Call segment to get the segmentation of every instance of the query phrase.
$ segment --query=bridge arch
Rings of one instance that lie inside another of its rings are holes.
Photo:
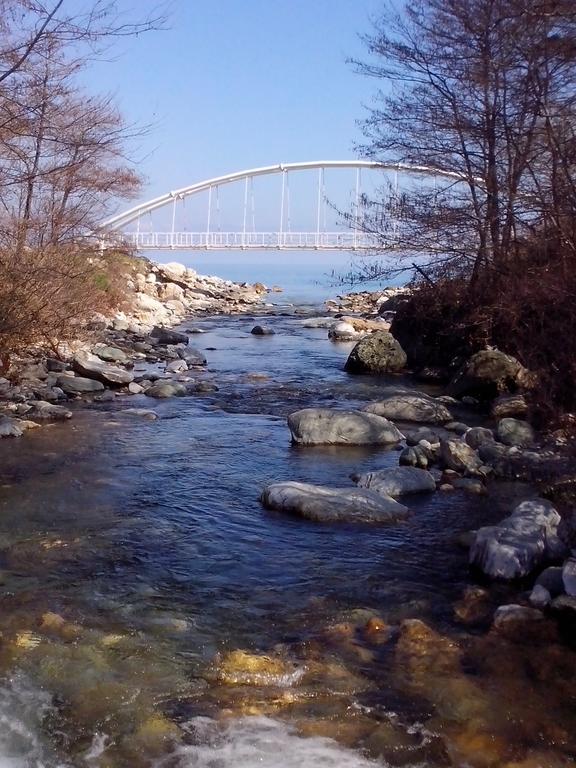
[[[216,187],[261,176],[286,173],[292,171],[337,168],[383,170],[417,175],[438,176],[462,182],[464,177],[460,174],[427,166],[420,166],[401,163],[386,163],[374,161],[352,160],[329,160],[288,163],[283,163],[244,170],[204,180],[170,192],[140,204],[107,219],[99,225],[101,231],[116,231],[136,220],[141,216],[189,196],[201,193]]]

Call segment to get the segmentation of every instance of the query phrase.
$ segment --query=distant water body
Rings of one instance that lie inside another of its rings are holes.
[[[161,263],[176,261],[183,263],[202,274],[214,275],[239,282],[261,282],[270,287],[277,285],[283,288],[283,293],[277,295],[276,301],[300,303],[320,303],[341,293],[363,290],[375,290],[391,283],[372,282],[353,286],[345,278],[351,272],[355,272],[367,257],[351,253],[316,251],[311,252],[291,251],[225,251],[189,252],[168,250],[149,254],[152,259]]]

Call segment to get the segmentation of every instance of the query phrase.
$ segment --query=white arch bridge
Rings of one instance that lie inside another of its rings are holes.
[[[457,182],[463,179],[457,174],[429,167],[356,160],[316,161],[273,165],[241,171],[201,181],[144,202],[106,220],[100,226],[98,235],[104,245],[121,243],[140,250],[277,250],[371,250],[377,245],[376,238],[362,229],[363,209],[369,189],[381,192],[387,181],[388,197],[387,248],[401,247],[401,230],[397,203],[406,187],[406,180],[423,182],[424,176],[434,180],[438,177]],[[347,199],[342,207],[336,205],[327,191],[327,173],[348,171]],[[264,187],[264,208],[268,226],[256,227],[255,180],[261,177],[275,177],[277,187]],[[228,195],[227,226],[223,226],[223,199],[229,187],[235,187],[235,194]],[[371,185],[364,186],[362,173],[371,172]],[[300,226],[294,226],[295,212],[297,220],[305,223]],[[310,184],[310,172],[317,175]],[[349,214],[345,217],[337,211],[345,211]],[[271,219],[277,222],[275,226],[270,226]]]

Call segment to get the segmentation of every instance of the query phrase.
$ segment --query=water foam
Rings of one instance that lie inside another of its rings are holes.
[[[35,687],[22,676],[18,675],[0,684],[0,768],[67,768],[50,754],[41,737],[43,719],[51,708],[51,699],[49,695]]]
[[[287,724],[265,717],[245,717],[221,723],[209,718],[198,717],[192,720],[185,727],[194,743],[181,747],[169,757],[155,763],[155,768],[379,768],[386,764],[365,758],[352,750],[342,747],[331,739],[322,737],[300,737]]]

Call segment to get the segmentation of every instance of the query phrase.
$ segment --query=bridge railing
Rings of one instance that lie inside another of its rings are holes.
[[[364,233],[352,231],[327,232],[216,232],[136,232],[116,233],[116,238],[139,250],[183,249],[192,250],[214,250],[275,249],[300,250],[369,250],[375,248],[377,244],[374,238]]]

